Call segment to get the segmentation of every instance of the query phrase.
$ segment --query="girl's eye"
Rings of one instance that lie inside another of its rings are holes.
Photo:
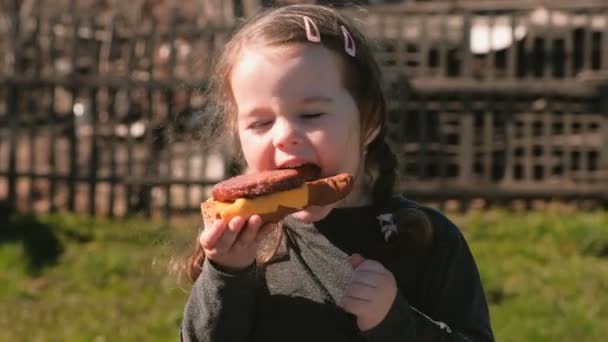
[[[313,119],[318,118],[324,115],[326,113],[319,112],[319,113],[301,114],[301,118],[306,119]]]
[[[260,120],[262,121],[257,121],[250,124],[247,128],[250,129],[261,129],[270,125],[273,122],[270,120]]]

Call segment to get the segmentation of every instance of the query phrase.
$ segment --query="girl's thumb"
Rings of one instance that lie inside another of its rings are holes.
[[[356,254],[352,254],[349,258],[349,261],[354,270],[355,269],[364,261],[365,261],[365,258],[359,254],[355,253]]]

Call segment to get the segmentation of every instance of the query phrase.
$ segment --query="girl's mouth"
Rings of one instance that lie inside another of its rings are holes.
[[[321,175],[321,169],[318,165],[311,163],[304,163],[300,164],[296,164],[285,166],[279,167],[279,169],[293,169],[298,170],[298,172],[302,174],[304,179],[308,181],[319,179]]]

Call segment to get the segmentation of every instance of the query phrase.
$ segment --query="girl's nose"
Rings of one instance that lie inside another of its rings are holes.
[[[302,137],[298,129],[288,122],[284,122],[276,126],[276,130],[274,138],[273,143],[275,147],[280,149],[284,149],[292,147],[299,145],[302,141]]]

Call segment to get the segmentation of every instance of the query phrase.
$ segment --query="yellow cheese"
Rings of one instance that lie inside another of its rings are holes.
[[[220,215],[224,219],[229,219],[235,216],[239,215],[246,218],[254,214],[263,214],[273,212],[277,210],[279,204],[284,207],[295,208],[303,208],[308,202],[308,186],[304,184],[298,188],[275,193],[269,196],[265,196],[249,199],[242,198],[238,199],[234,202],[215,202],[216,208]]]

